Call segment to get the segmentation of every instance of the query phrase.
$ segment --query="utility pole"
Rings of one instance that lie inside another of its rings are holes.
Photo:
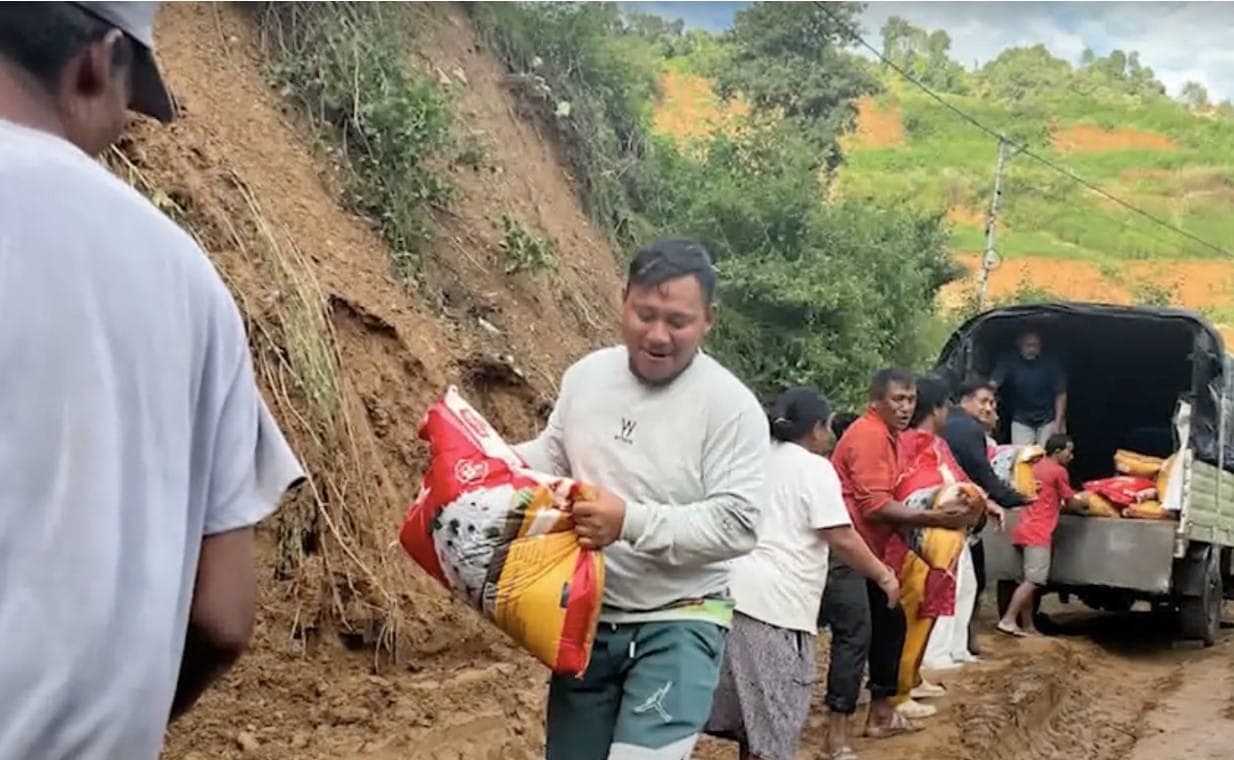
[[[986,248],[982,261],[982,267],[978,297],[978,307],[981,312],[986,308],[988,287],[991,272],[999,264],[999,259],[995,249],[995,230],[1001,194],[1002,177],[1006,159],[1007,141],[1000,137],[998,144],[998,150],[993,191],[989,213],[986,222]]]

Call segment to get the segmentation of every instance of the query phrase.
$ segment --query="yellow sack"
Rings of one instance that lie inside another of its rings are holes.
[[[1148,500],[1130,506],[1125,509],[1123,513],[1124,517],[1131,519],[1162,520],[1172,519],[1172,514],[1164,510],[1160,502],[1155,500]]]
[[[1081,506],[1081,512],[1084,516],[1118,518],[1122,515],[1108,500],[1098,494],[1090,492],[1080,492],[1076,497]]]
[[[1162,470],[1166,460],[1120,449],[1115,452],[1114,459],[1115,468],[1118,473],[1152,479],[1157,477]]]
[[[1166,495],[1169,478],[1177,459],[1177,453],[1167,458],[1163,463],[1156,478],[1157,490],[1161,499],[1164,500]]]

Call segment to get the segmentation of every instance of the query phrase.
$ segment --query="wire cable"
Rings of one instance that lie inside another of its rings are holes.
[[[817,0],[813,3],[841,29],[862,46],[871,52],[885,65],[960,118],[993,138],[1005,142],[1014,149],[1044,166],[1067,177],[1078,184],[1137,215],[1172,232],[1224,256],[1232,256],[1231,252],[1113,194],[1070,169],[1040,155],[1028,147],[1009,138],[1004,134],[990,127],[952,103],[888,58],[878,49],[865,40],[858,29],[847,24],[827,7],[828,3]]]

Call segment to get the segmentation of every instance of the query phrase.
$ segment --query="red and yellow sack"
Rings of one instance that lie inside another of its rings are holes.
[[[453,387],[424,414],[419,436],[429,444],[432,453],[418,496],[406,515],[399,535],[402,546],[422,568],[458,597],[475,608],[556,673],[581,676],[588,664],[601,604],[604,575],[602,554],[579,546],[570,517],[571,506],[586,493],[586,487],[575,481],[534,472]]]
[[[1156,483],[1146,478],[1131,476],[1116,476],[1109,478],[1090,481],[1084,484],[1084,490],[1101,496],[1113,504],[1117,508],[1123,508],[1141,502],[1158,498]]]
[[[1081,507],[1081,515],[1096,517],[1118,518],[1123,515],[1107,499],[1096,493],[1084,491],[1077,494],[1076,498]]]

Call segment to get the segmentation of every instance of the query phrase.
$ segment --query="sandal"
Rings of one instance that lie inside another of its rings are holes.
[[[880,726],[867,724],[865,734],[868,738],[879,739],[888,738],[900,735],[918,732],[923,729],[897,711],[893,711],[891,719],[886,725]]]
[[[1019,627],[1007,626],[1000,622],[996,626],[996,631],[1005,635],[1017,638],[1025,638],[1029,635]]]
[[[844,746],[832,754],[823,753],[820,760],[858,760],[858,756],[854,750],[850,747]]]

